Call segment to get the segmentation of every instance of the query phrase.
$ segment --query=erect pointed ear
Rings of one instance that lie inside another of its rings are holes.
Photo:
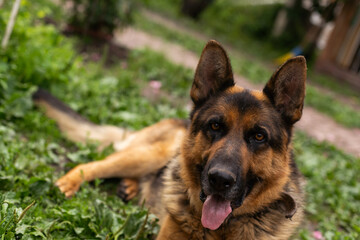
[[[286,62],[281,66],[275,72],[263,90],[264,94],[268,97],[277,110],[281,113],[284,120],[289,123],[293,124],[301,118],[305,95],[306,70],[307,70],[305,57],[299,56],[291,59]]]
[[[290,218],[291,220],[292,216],[296,213],[297,208],[296,203],[292,196],[286,193],[282,193],[281,195],[280,204],[280,208],[283,212],[286,218]]]
[[[219,43],[213,40],[212,40],[207,43],[201,55],[196,71],[190,94],[191,98],[195,104],[195,105],[199,105],[206,101],[209,97],[219,92],[223,91],[229,87],[234,85],[233,75],[231,66],[230,61],[225,51]]]

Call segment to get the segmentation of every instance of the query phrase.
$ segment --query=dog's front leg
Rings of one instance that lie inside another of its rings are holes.
[[[186,240],[190,239],[190,236],[184,232],[183,231],[177,222],[169,215],[167,215],[163,221],[160,231],[157,237],[157,240]]]
[[[152,144],[146,144],[142,146],[129,147],[120,152],[117,152],[110,155],[103,160],[78,165],[64,176],[59,179],[56,184],[66,197],[70,197],[74,195],[84,181],[91,181],[100,178],[109,178],[114,177],[129,178],[133,178],[135,179],[156,171],[166,165],[168,161],[174,153],[167,145],[166,142],[157,142]]]
[[[103,178],[118,177],[116,172],[118,159],[116,158],[117,154],[113,154],[103,160],[99,161],[90,162],[85,164],[81,164],[77,166],[71,170],[64,176],[57,180],[55,184],[59,187],[60,191],[64,193],[66,197],[70,197],[74,195],[79,189],[82,183],[86,181],[91,181],[99,178]]]

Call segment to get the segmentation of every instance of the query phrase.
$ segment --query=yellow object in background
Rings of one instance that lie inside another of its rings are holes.
[[[292,52],[288,52],[290,53],[287,53],[275,59],[276,64],[280,65],[282,64],[289,59],[295,56]]]
[[[280,65],[284,63],[286,61],[291,58],[302,54],[303,52],[303,51],[302,47],[298,46],[296,47],[289,52],[275,59],[276,64]]]

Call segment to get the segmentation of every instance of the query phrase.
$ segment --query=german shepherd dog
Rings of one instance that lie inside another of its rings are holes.
[[[119,177],[123,178],[122,191],[124,199],[128,200],[139,193],[139,202],[143,201],[160,220],[161,229],[156,239],[209,239],[274,240],[287,239],[291,236],[302,221],[304,204],[304,180],[293,159],[291,139],[293,125],[301,118],[305,94],[306,62],[303,57],[296,57],[289,60],[277,69],[262,91],[254,91],[235,86],[230,62],[226,52],[217,42],[212,40],[205,46],[198,64],[190,93],[194,105],[190,115],[190,121],[170,119],[162,121],[137,132],[133,132],[112,126],[100,126],[87,121],[61,102],[44,91],[38,91],[34,96],[35,103],[45,108],[46,115],[56,120],[59,126],[71,140],[82,142],[93,140],[100,142],[102,146],[113,144],[116,152],[102,160],[79,165],[58,180],[56,184],[67,197],[73,196],[83,182],[101,178]]]

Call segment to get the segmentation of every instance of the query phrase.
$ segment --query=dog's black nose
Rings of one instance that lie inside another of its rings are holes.
[[[225,191],[229,189],[233,186],[236,181],[236,175],[231,172],[225,169],[213,168],[208,171],[208,177],[210,185],[214,190],[219,191]]]

